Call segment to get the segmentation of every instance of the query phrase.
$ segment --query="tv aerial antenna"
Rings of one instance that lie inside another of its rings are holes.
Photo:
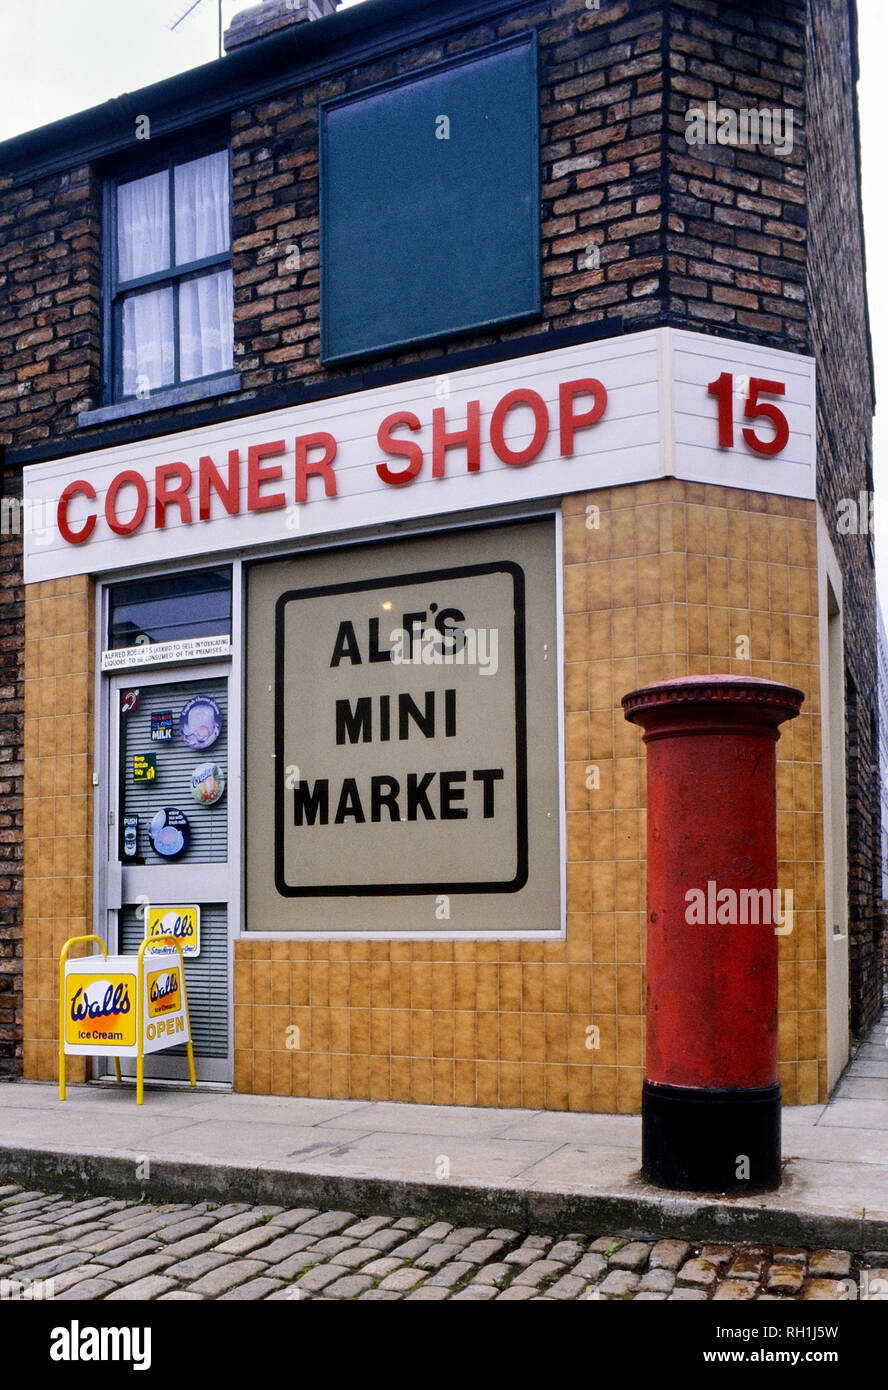
[[[192,0],[182,11],[169,27],[169,32],[174,32],[181,25],[204,4],[206,0]],[[216,0],[218,21],[217,25],[218,41],[218,57],[223,57],[222,28],[222,0]]]

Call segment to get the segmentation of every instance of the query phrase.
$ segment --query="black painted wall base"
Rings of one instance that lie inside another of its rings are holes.
[[[665,1188],[703,1193],[757,1192],[778,1188],[781,1180],[781,1094],[779,1082],[767,1087],[744,1089],[700,1089],[657,1084],[646,1080],[643,1087],[642,1175],[647,1181]]]

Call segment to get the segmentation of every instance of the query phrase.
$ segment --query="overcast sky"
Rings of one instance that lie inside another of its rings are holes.
[[[0,53],[3,57],[3,100],[0,104],[0,139],[4,139],[211,60],[217,56],[218,0],[201,0],[192,14],[173,30],[174,23],[189,10],[193,0],[0,0]],[[883,250],[888,234],[888,164],[883,135],[885,71],[888,67],[888,0],[859,0],[861,76],[859,91],[863,155],[863,185],[870,307],[879,407],[876,419],[874,457],[877,500],[877,566],[883,605],[888,614],[888,259]],[[244,0],[221,0],[223,29],[236,11],[245,7]],[[835,274],[843,276],[841,252],[837,247]],[[374,0],[344,0],[344,7]]]

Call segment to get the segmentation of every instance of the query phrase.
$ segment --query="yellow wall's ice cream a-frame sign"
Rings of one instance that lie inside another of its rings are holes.
[[[186,1044],[191,1085],[196,1086],[196,1079],[181,945],[173,936],[159,936],[142,940],[137,956],[108,956],[102,939],[94,934],[69,938],[60,954],[59,1035],[59,1080],[60,1100],[66,1099],[66,1055],[114,1057],[117,1080],[121,1079],[119,1057],[137,1058],[137,1104],[143,1104],[144,1055],[180,1044]],[[80,942],[94,942],[100,947],[103,958],[101,967],[96,956],[68,960],[69,949]],[[173,964],[169,953],[162,947],[173,947],[180,958]]]

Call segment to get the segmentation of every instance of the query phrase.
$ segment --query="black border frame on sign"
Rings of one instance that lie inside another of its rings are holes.
[[[521,565],[505,560],[472,565],[291,590],[280,595],[275,604],[275,710],[274,725],[275,787],[274,868],[276,890],[283,897],[347,897],[471,893],[518,893],[528,881],[527,731],[525,574]],[[292,886],[285,879],[283,861],[284,819],[284,649],[284,614],[287,603],[300,599],[366,591],[372,589],[495,573],[509,573],[513,581],[515,676],[517,865],[514,879],[488,882],[405,883]]]

